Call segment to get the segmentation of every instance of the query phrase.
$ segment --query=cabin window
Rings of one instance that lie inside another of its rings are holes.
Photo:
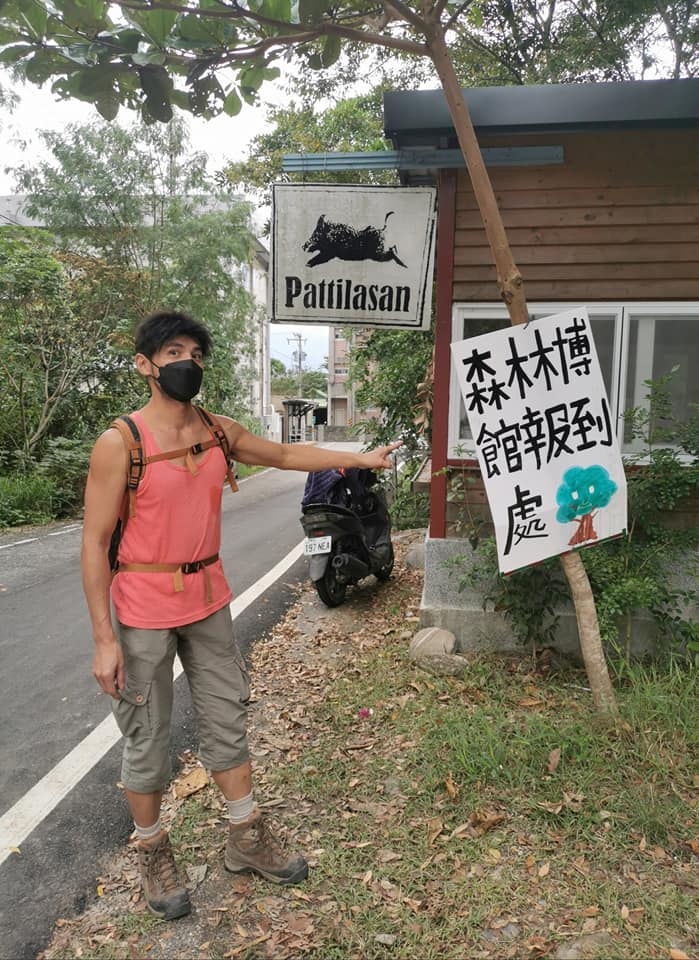
[[[624,410],[646,406],[647,380],[654,380],[673,372],[670,389],[674,416],[682,420],[691,416],[692,404],[699,404],[699,378],[695,375],[699,365],[699,303],[589,303],[587,307],[596,347],[621,450],[625,454],[640,453],[639,441],[633,441],[623,418]],[[505,308],[498,304],[470,304],[453,304],[452,340],[460,340],[509,326],[509,317]],[[475,459],[475,451],[462,398],[454,374],[450,371],[449,460]],[[530,303],[529,308],[534,319],[580,306],[576,303]]]

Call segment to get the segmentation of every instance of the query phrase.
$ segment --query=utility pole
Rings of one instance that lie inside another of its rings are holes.
[[[293,353],[294,361],[296,366],[297,386],[297,395],[300,399],[302,395],[302,386],[303,364],[306,358],[306,354],[304,353],[302,348],[305,341],[301,333],[296,332],[286,341],[289,343],[293,343],[297,346]]]

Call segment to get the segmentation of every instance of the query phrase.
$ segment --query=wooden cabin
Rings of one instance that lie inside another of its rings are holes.
[[[533,318],[585,304],[588,310],[622,453],[634,453],[634,445],[622,418],[623,411],[645,404],[646,382],[676,369],[671,388],[674,415],[686,418],[699,397],[699,79],[615,82],[468,89],[464,92]],[[469,525],[487,524],[488,512],[463,405],[451,368],[450,342],[510,324],[508,313],[499,296],[494,265],[467,171],[451,164],[457,143],[442,90],[388,93],[384,101],[384,130],[397,150],[414,152],[416,167],[401,174],[405,183],[438,182],[436,348],[431,469],[425,479],[431,490],[430,528],[427,543],[423,623],[450,627],[466,647],[473,639],[464,636],[464,599],[448,586],[443,560],[467,548]]]

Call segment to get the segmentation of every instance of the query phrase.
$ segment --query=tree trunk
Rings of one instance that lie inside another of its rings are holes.
[[[522,277],[514,261],[497,203],[472,123],[453,65],[441,24],[437,24],[427,46],[442,84],[459,143],[466,163],[489,243],[495,262],[501,295],[506,304],[513,324],[528,322],[529,318]]]
[[[441,22],[427,23],[427,47],[442,85],[460,146],[464,157],[496,267],[501,295],[508,308],[512,324],[527,323],[529,316],[522,277],[513,259],[502,219],[464,97],[455,72]],[[582,561],[577,551],[561,555],[561,561],[570,589],[577,620],[580,645],[596,711],[616,717],[618,710],[603,650],[593,593]]]
[[[618,709],[603,650],[593,594],[585,568],[579,553],[575,551],[561,555],[561,563],[568,582],[576,615],[581,649],[595,707],[598,713],[618,716]]]

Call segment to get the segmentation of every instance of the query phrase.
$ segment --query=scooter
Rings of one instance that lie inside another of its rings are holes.
[[[310,577],[323,603],[329,607],[337,607],[344,602],[348,586],[373,573],[380,582],[388,580],[393,569],[394,553],[391,538],[391,522],[384,494],[373,471],[351,468],[343,471],[329,470],[309,474],[302,502],[301,523],[306,535],[304,554],[309,557]]]

